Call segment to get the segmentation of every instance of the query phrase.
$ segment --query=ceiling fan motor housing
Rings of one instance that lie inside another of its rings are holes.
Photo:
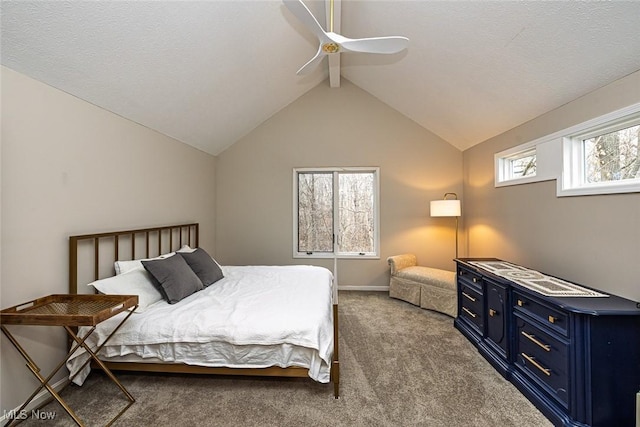
[[[338,53],[340,49],[340,47],[337,43],[331,42],[330,43],[326,43],[322,45],[322,49],[326,54]]]

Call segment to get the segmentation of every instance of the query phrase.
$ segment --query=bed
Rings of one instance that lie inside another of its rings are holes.
[[[139,295],[140,306],[113,335],[99,355],[109,369],[116,371],[130,371],[284,377],[308,377],[320,383],[332,383],[335,398],[339,397],[338,318],[337,291],[330,271],[321,267],[296,265],[286,266],[219,266],[199,245],[199,224],[192,223],[157,227],[71,236],[69,240],[69,292],[73,294],[94,292],[132,294]],[[220,277],[213,282],[174,300],[172,294],[182,292],[155,280],[155,290],[141,284],[142,276],[157,275],[154,267],[185,260],[203,284],[213,279],[203,277],[197,263],[191,261],[204,255],[219,268]],[[83,367],[87,355],[78,350],[67,363],[72,381],[81,385],[89,372],[90,366]],[[88,343],[96,348],[119,322],[119,315],[99,324]],[[162,298],[156,298],[159,290]]]

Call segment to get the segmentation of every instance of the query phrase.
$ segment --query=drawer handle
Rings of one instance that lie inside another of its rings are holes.
[[[477,283],[477,278],[476,277],[472,277],[474,278],[472,279],[474,283]]]
[[[553,324],[556,322],[557,318],[553,317],[555,316],[549,315],[548,317],[548,321]]]
[[[489,314],[492,318],[493,317],[496,315],[497,311],[493,309],[489,309]]]
[[[476,298],[474,298],[474,297],[470,295],[465,292],[462,292],[462,295],[465,296],[465,297],[473,302],[476,302]]]
[[[465,307],[462,307],[463,312],[464,311],[468,314],[474,318],[475,318],[478,316],[470,310]]]
[[[522,330],[521,334],[523,335],[531,341],[539,346],[548,352],[551,350],[551,346],[547,344],[543,344],[542,342],[535,338],[534,334],[529,334]]]
[[[535,361],[533,357],[531,357],[524,353],[520,354],[528,361],[545,374],[545,375],[550,376],[551,374],[551,370],[546,368],[545,368],[537,362]]]
[[[525,302],[519,299],[517,300],[517,304],[520,308],[521,307],[525,305]]]

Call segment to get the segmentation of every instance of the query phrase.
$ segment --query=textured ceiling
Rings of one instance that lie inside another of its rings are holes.
[[[214,155],[219,153],[327,77],[326,61],[312,75],[296,77],[295,71],[315,54],[318,40],[278,1],[103,1],[99,2],[63,1],[2,1],[1,64]],[[342,54],[341,75],[460,149],[468,148],[640,69],[640,1],[597,2],[481,1],[342,1],[341,34],[352,38],[403,34],[412,40],[407,51],[393,55]],[[324,23],[324,2],[308,1],[309,9]]]

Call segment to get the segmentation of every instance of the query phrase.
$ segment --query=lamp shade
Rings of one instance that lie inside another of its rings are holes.
[[[433,217],[457,217],[461,216],[461,207],[460,200],[436,200],[430,202],[430,215]]]

